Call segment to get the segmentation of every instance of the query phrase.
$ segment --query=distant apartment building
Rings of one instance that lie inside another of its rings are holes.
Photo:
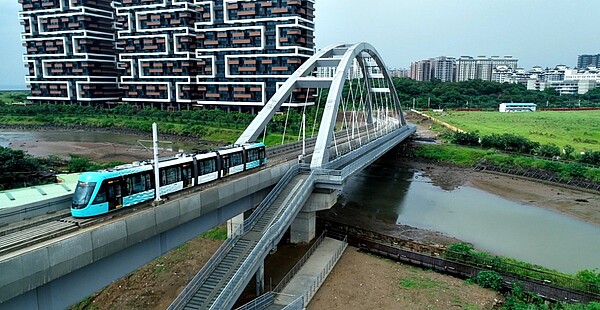
[[[308,58],[314,54],[314,0],[234,0],[212,1],[188,0],[20,0],[23,4],[21,15],[25,29],[23,36],[27,46],[26,64],[33,66],[27,79],[32,87],[32,100],[63,101],[68,97],[73,103],[94,95],[90,100],[120,102],[174,109],[185,109],[193,106],[216,107],[231,107],[253,111],[263,106],[285,80]],[[72,62],[70,68],[83,69],[78,75],[66,75],[56,70],[57,76],[50,76],[40,69],[52,62],[69,64],[66,60]],[[66,88],[64,94],[43,92],[54,83],[60,89]],[[303,104],[306,94],[296,93],[292,105]],[[42,32],[37,23],[59,27]],[[41,97],[35,97],[33,90],[42,90]]]
[[[450,82],[454,80],[454,58],[443,56],[432,58],[415,62],[411,64],[410,70],[408,74],[410,78],[419,81],[428,81],[435,78],[440,80],[443,82]]]
[[[517,68],[518,59],[516,59],[511,56],[506,56],[502,57],[496,56],[489,57],[483,56],[474,57],[468,56],[462,56],[456,59],[455,78],[457,82],[475,79],[479,79],[491,82],[493,70],[499,66],[504,66],[512,70],[516,70]]]
[[[395,68],[391,68],[387,71],[389,71],[391,77],[393,77],[404,78],[409,77],[409,70],[402,68],[399,69]]]
[[[432,78],[436,78],[443,82],[452,82],[454,79],[454,74],[455,58],[451,57],[440,56],[435,58],[430,59],[431,69],[432,73],[431,74]]]
[[[504,65],[500,65],[492,70],[492,74],[491,81],[501,83],[521,84],[526,86],[529,79],[531,75],[522,68],[518,68],[515,70]]]
[[[22,11],[18,14],[24,29],[21,38],[26,50],[23,60],[28,70],[25,80],[31,90],[31,95],[27,98],[35,102],[50,102],[85,103],[118,101],[122,93],[118,87],[117,57],[115,51],[115,30],[113,29],[114,13],[109,1],[69,0],[18,0],[22,5]]]
[[[600,68],[600,54],[596,54],[594,55],[579,55],[578,57],[577,64],[577,68],[580,69],[585,69],[589,67],[591,67]]]
[[[600,85],[600,70],[593,68],[585,70],[571,69],[564,65],[559,65],[553,69],[543,69],[540,67],[535,67],[530,72],[527,84],[527,89],[532,90],[538,90],[542,91],[548,88],[554,89],[560,94],[584,94]]]
[[[414,80],[421,81],[427,81],[431,80],[432,75],[431,74],[431,64],[430,60],[423,60],[411,63],[409,74],[409,77]]]

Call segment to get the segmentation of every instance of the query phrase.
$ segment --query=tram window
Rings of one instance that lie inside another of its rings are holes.
[[[161,185],[166,185],[175,183],[181,180],[180,174],[180,167],[169,167],[161,171]]]
[[[203,175],[211,173],[216,171],[216,163],[215,159],[210,159],[206,160],[200,161],[199,168],[199,175]]]
[[[131,189],[132,189],[131,193],[134,194],[142,192],[146,190],[146,178],[147,174],[136,174],[132,176],[131,176],[130,180],[131,184]]]
[[[249,149],[247,153],[248,157],[248,161],[250,162],[258,160],[258,151],[255,149],[251,149],[250,151]]]
[[[241,151],[240,153],[235,153],[231,155],[231,165],[234,166],[241,165],[243,162],[242,155]]]
[[[106,196],[107,184],[104,182],[103,182],[93,202],[93,204],[97,204],[106,202]]]

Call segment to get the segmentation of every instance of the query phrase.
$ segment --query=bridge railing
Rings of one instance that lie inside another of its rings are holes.
[[[259,205],[256,209],[248,219],[244,221],[244,233],[250,230],[260,218],[271,204],[278,196],[292,178],[300,172],[300,165],[296,164],[289,169],[280,180],[276,185]]]
[[[326,235],[324,231],[313,244],[309,250],[305,254],[296,264],[284,277],[279,283],[273,290],[275,293],[280,293],[296,274],[306,262],[315,251],[322,242]]]
[[[263,257],[269,251],[275,247],[280,237],[301,208],[313,189],[316,177],[311,173],[289,203],[290,208],[286,208],[281,217],[281,220],[276,222],[266,230],[262,237],[223,290],[212,305],[210,309],[222,309],[229,308],[235,301],[238,295],[236,292],[241,292],[246,282],[244,279],[249,279],[258,267],[259,262],[262,263]]]
[[[209,277],[212,272],[225,256],[235,245],[241,235],[241,231],[243,227],[239,226],[236,230],[233,238],[228,238],[219,248],[203,267],[194,277],[190,282],[171,304],[168,308],[168,310],[183,309],[185,305],[192,297],[200,287],[205,280]]]
[[[282,309],[283,310],[300,310],[305,309],[304,304],[304,297],[302,296],[300,296],[293,301]]]
[[[274,292],[270,291],[260,296],[240,307],[235,309],[236,310],[247,310],[264,309],[273,304],[273,303],[275,299],[276,295]]]

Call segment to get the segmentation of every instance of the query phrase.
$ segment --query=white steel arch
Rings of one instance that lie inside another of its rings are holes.
[[[353,44],[339,44],[330,46],[318,52],[310,58],[292,74],[267,103],[248,127],[238,139],[235,144],[242,144],[247,142],[256,141],[263,131],[268,123],[281,106],[290,96],[294,89],[305,88],[328,88],[329,92],[321,121],[311,162],[311,168],[322,168],[329,160],[329,148],[332,138],[343,89],[354,60],[356,59],[364,76],[370,74],[366,68],[366,61],[363,55],[368,54],[380,69],[387,88],[389,89],[392,101],[392,106],[399,118],[398,127],[406,125],[401,109],[399,100],[386,66],[376,49],[368,43],[362,43]],[[336,67],[334,77],[317,77],[313,74],[318,67]],[[367,85],[367,96],[368,122],[372,123],[371,90],[371,85]]]

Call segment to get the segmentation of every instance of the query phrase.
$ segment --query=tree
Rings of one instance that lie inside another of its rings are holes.
[[[0,147],[0,189],[9,189],[23,186],[32,176],[44,170],[44,167],[33,157],[20,150],[13,150],[9,148]]]

